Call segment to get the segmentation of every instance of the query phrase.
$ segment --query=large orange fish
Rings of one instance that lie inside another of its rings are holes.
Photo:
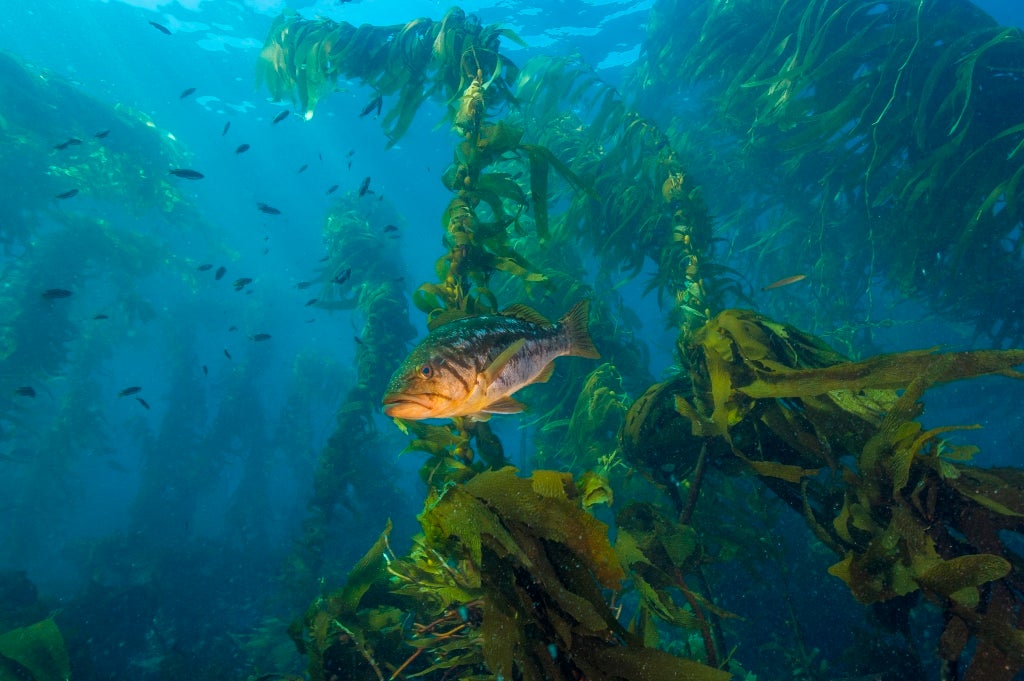
[[[594,358],[600,357],[587,331],[589,300],[577,304],[555,324],[525,305],[513,305],[499,314],[465,317],[445,324],[433,330],[410,354],[391,379],[383,399],[384,411],[388,416],[414,420],[463,416],[479,420],[489,419],[491,413],[518,413],[525,406],[510,396],[528,384],[548,381],[554,369],[553,359],[567,355]]]

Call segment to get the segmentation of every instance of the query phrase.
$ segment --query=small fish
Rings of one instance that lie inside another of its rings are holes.
[[[358,345],[363,345],[363,341],[357,336],[353,336],[353,338],[354,342]]]
[[[361,183],[358,192],[358,196],[361,197],[365,195],[368,191],[371,180],[371,177],[367,176]]]
[[[107,129],[95,133],[94,136],[95,138],[102,139],[107,137],[111,131]]]
[[[249,144],[244,143],[236,147],[235,151],[236,155],[244,153],[251,148]]]
[[[226,136],[226,135],[230,129],[231,125],[231,121],[229,121],[225,123],[225,124],[222,131],[222,136]]]
[[[390,232],[394,232],[398,231],[398,227],[394,225],[390,224],[388,224],[383,228],[383,232],[387,233]]]
[[[165,35],[171,35],[171,31],[166,27],[154,21],[149,21],[149,24]]]
[[[207,376],[208,374],[208,369],[207,365],[202,365],[202,369],[204,376]]]
[[[258,333],[249,337],[251,341],[258,342],[262,342],[271,339],[271,335],[267,333]]]
[[[69,139],[53,147],[56,150],[62,150],[66,149],[70,146],[75,146],[83,144],[81,139],[75,138],[69,138]]]
[[[137,397],[135,398],[146,410],[150,410],[150,405],[141,397]]]
[[[799,274],[797,275],[789,276],[762,287],[761,291],[766,291],[786,286],[800,281],[806,278],[806,274]]]
[[[367,116],[376,109],[378,117],[380,115],[382,104],[382,95],[378,94],[366,105],[359,115],[360,118]]]
[[[181,92],[178,99],[184,99],[188,97],[196,92],[196,87],[189,87]]]
[[[197,171],[190,169],[178,168],[169,170],[169,174],[185,179],[196,180],[204,178],[203,174]]]
[[[271,124],[275,125],[286,119],[289,115],[290,111],[286,109],[274,117]]]
[[[296,288],[301,290],[309,288],[312,284],[312,282],[304,281],[296,283]]]
[[[212,269],[213,265],[208,263],[204,263],[197,267],[198,272],[199,271],[207,271],[211,269]]]
[[[355,155],[356,152],[355,149],[351,149],[346,153],[346,158],[350,158]]]
[[[16,395],[25,397],[36,398],[36,392],[33,387],[29,386],[21,386],[14,389]]]
[[[330,256],[329,255],[321,257],[318,262],[325,262],[330,259]]]
[[[129,396],[134,395],[138,393],[142,390],[141,386],[131,386],[121,390],[118,394],[119,397]]]
[[[233,282],[233,286],[236,291],[240,291],[247,285],[253,281],[253,279],[248,277],[243,277],[238,279]]]
[[[329,195],[335,192],[339,188],[339,184],[335,184],[326,190],[325,194]]]
[[[281,211],[278,209],[265,203],[259,202],[257,205],[258,210],[266,214],[271,215],[280,215]]]
[[[215,275],[215,280],[219,280],[222,279],[226,272],[226,267],[222,266],[216,270]]]
[[[123,464],[113,459],[109,459],[104,463],[110,468],[115,471],[122,473],[127,473],[131,472],[130,469]]]
[[[312,318],[305,320],[305,323],[310,324],[308,323],[313,323],[317,320],[315,318]]]
[[[79,189],[73,189],[66,191],[56,195],[55,196],[56,199],[67,199],[71,198],[75,196],[79,193]]]
[[[352,162],[350,159],[347,163],[347,169],[350,171],[352,167]]]
[[[70,297],[72,295],[72,291],[66,289],[54,288],[52,289],[47,289],[41,294],[44,299],[61,299]]]
[[[104,320],[109,319],[109,316],[101,313],[102,314],[97,314],[91,319],[96,320]]]
[[[318,302],[318,298],[312,298],[307,301],[304,306],[308,307],[313,305]]]
[[[233,324],[230,328],[229,326],[228,332],[234,332],[238,330],[238,327],[234,325]]]
[[[464,317],[437,327],[415,347],[390,380],[383,401],[385,415],[412,420],[466,416],[476,420],[487,420],[491,413],[519,413],[525,406],[510,396],[526,385],[549,380],[554,369],[554,358],[567,355],[594,358],[600,357],[590,338],[587,328],[589,301],[583,299],[554,324],[526,305],[513,305],[499,314]]]
[[[304,164],[298,169],[297,174],[301,174],[307,170],[308,168],[308,164]]]
[[[231,360],[233,358],[227,349],[224,349],[223,352],[225,356],[228,360]]]
[[[332,280],[333,283],[338,284],[343,284],[349,279],[351,272],[351,268],[348,268],[339,275]]]

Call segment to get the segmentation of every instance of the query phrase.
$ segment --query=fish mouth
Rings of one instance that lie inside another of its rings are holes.
[[[407,394],[397,393],[390,393],[385,395],[382,401],[384,414],[388,416],[396,417],[400,418],[414,412],[419,412],[428,408],[428,406],[425,402]]]

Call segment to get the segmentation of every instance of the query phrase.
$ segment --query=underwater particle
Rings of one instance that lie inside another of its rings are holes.
[[[21,386],[14,389],[15,395],[26,397],[35,398],[37,394],[33,387],[29,386]]]
[[[135,399],[137,400],[139,404],[143,406],[146,410],[150,410],[150,406],[144,399],[140,397],[136,397]]]
[[[266,341],[272,338],[271,334],[265,333],[257,333],[249,337],[251,341],[257,342],[261,342]]]
[[[215,280],[219,280],[222,279],[226,272],[226,267],[222,266],[216,270],[215,275]]]
[[[94,137],[100,139],[106,138],[109,134],[111,130],[107,129],[105,130],[99,131],[94,134]]]
[[[286,119],[289,115],[290,111],[286,109],[275,116],[270,125],[275,125]]]
[[[169,174],[185,179],[194,180],[204,179],[204,175],[201,173],[191,169],[178,168],[169,170]]]
[[[239,155],[246,152],[251,148],[249,144],[244,143],[237,146],[234,154]]]
[[[345,283],[349,279],[351,272],[351,268],[348,268],[332,280],[333,283],[340,285]]]
[[[83,144],[81,139],[75,138],[70,138],[65,141],[61,143],[54,146],[53,149],[58,150],[62,150],[66,149],[70,146],[75,146]]]
[[[70,290],[58,288],[52,288],[44,291],[41,295],[43,299],[61,299],[70,297],[73,293]]]
[[[260,202],[256,204],[259,211],[269,215],[280,215],[281,211],[278,209],[265,203]]]
[[[312,298],[307,301],[304,305],[306,307],[312,306],[318,302],[318,298]]]
[[[204,263],[197,267],[198,272],[199,271],[207,271],[213,268],[212,264],[206,263]]]
[[[783,278],[765,286],[760,290],[766,291],[786,286],[801,281],[807,277],[804,273]]]
[[[224,354],[227,359],[231,361],[232,357],[228,350],[225,348],[223,351]]]
[[[365,117],[375,110],[377,111],[376,115],[379,116],[382,108],[382,94],[377,94],[362,110],[359,115],[360,118]]]
[[[142,386],[130,386],[119,391],[118,396],[121,397],[134,395],[142,391]]]
[[[464,317],[437,327],[414,349],[390,379],[383,401],[385,415],[412,420],[464,416],[477,420],[488,420],[491,413],[519,413],[525,406],[510,396],[529,384],[548,381],[554,369],[554,360],[561,356],[600,357],[590,338],[588,329],[589,301],[583,299],[554,324],[526,305],[513,305],[499,314]]]
[[[364,178],[359,187],[358,194],[359,198],[363,196],[368,192],[371,179],[370,175]]]
[[[243,277],[238,279],[233,282],[233,286],[235,291],[240,291],[247,285],[253,281],[253,279],[249,277]]]
[[[222,136],[226,136],[226,135],[230,129],[231,125],[231,121],[227,121],[224,126],[222,132]]]
[[[75,196],[79,193],[79,189],[73,189],[66,191],[56,195],[55,196],[56,199],[67,199],[71,198]]]
[[[171,31],[165,26],[161,24],[154,21],[147,22],[156,29],[162,33],[166,35],[171,35]]]
[[[339,184],[334,184],[326,190],[325,195],[329,195],[335,192],[339,188]]]
[[[189,87],[182,91],[179,96],[179,99],[184,99],[190,96],[196,92],[196,87]]]

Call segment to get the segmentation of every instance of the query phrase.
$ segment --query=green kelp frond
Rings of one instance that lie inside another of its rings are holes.
[[[22,681],[26,679],[33,681],[66,681],[71,675],[70,661],[61,633],[52,619],[46,619],[34,624],[9,631],[0,635],[0,681]]]
[[[381,97],[396,97],[387,103],[382,122],[392,145],[405,133],[422,103],[428,99],[456,103],[480,71],[488,76],[486,92],[494,103],[511,101],[508,84],[516,77],[517,69],[513,63],[497,52],[502,38],[520,42],[513,32],[495,25],[483,26],[475,16],[465,14],[460,8],[452,8],[439,23],[421,17],[402,25],[379,27],[366,24],[358,27],[325,19],[305,20],[292,11],[278,17],[268,33],[257,67],[257,85],[266,84],[274,99],[291,98],[309,115],[320,99],[334,89],[339,79],[356,79],[369,86]]]
[[[530,478],[519,478],[511,468],[481,473],[465,484],[452,487],[420,516],[429,544],[448,546],[448,553],[477,566],[483,603],[479,643],[491,674],[531,680],[584,677],[597,680],[666,678],[685,679],[728,679],[730,674],[644,647],[618,624],[600,589],[618,589],[625,574],[607,538],[607,527],[582,510],[571,475],[539,470]]]

